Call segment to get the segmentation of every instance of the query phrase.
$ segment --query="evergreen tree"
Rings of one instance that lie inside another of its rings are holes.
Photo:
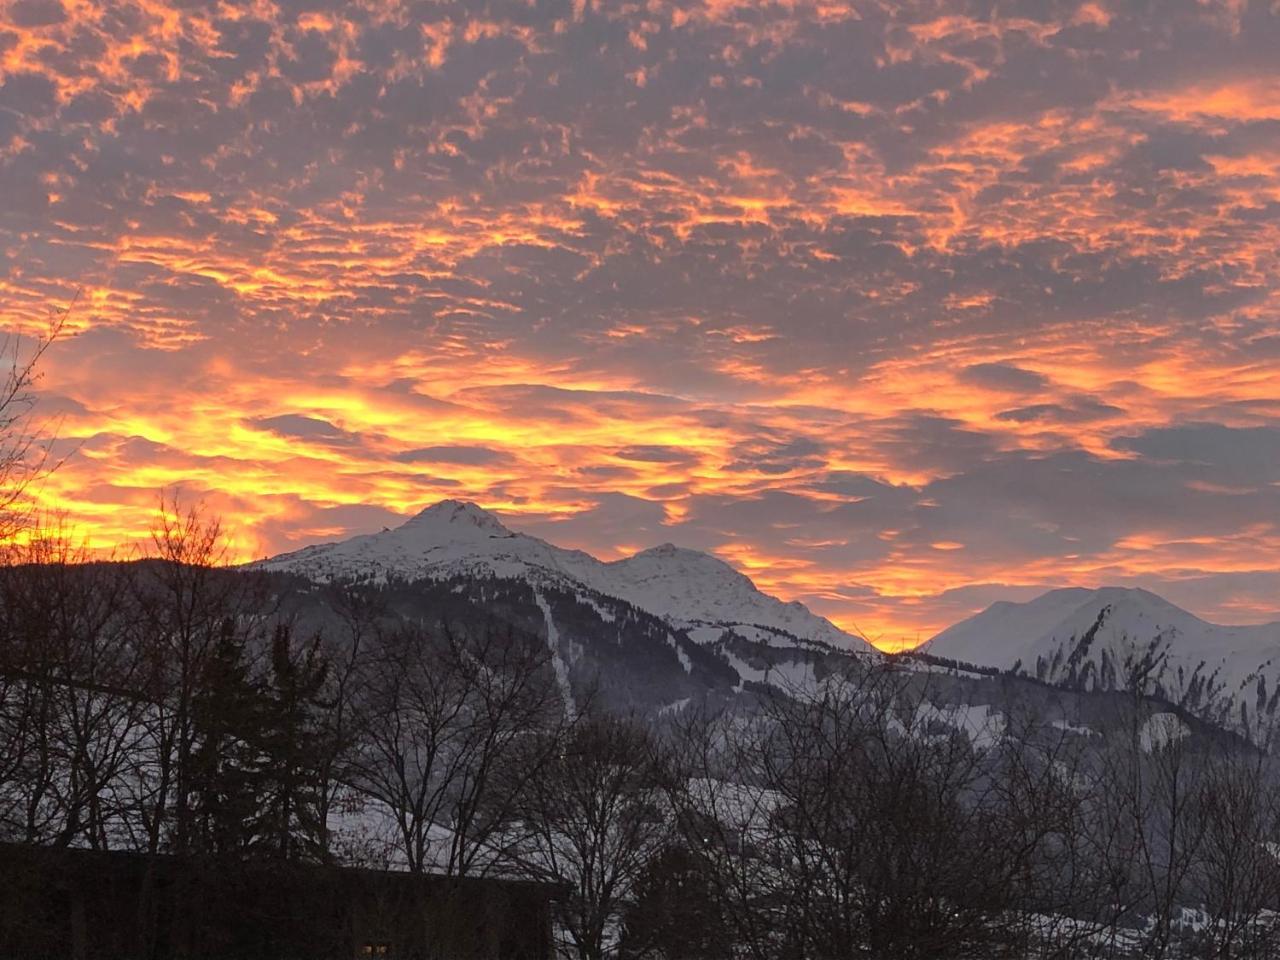
[[[259,747],[263,734],[263,690],[253,679],[244,641],[231,618],[225,618],[204,669],[192,703],[193,743],[188,780],[195,825],[192,852],[232,857],[243,855],[254,842],[263,786],[262,754]]]
[[[645,866],[636,883],[633,898],[624,913],[619,954],[627,960],[679,960],[686,957],[696,957],[705,960],[726,960],[732,953],[732,936],[701,863],[681,845],[673,844],[666,847]]]
[[[321,650],[322,639],[319,633],[303,643],[296,643],[290,626],[278,624],[271,639],[271,668],[263,698],[264,718],[261,744],[264,756],[264,792],[261,816],[262,842],[267,854],[287,859],[320,858],[323,846],[320,762],[324,754],[322,741],[325,735],[323,695],[330,667]]]

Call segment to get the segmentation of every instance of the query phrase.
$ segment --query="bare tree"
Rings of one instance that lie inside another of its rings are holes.
[[[1280,785],[1274,759],[1260,752],[1217,755],[1205,759],[1206,768],[1194,801],[1194,814],[1203,832],[1196,863],[1189,879],[1190,900],[1204,910],[1205,922],[1196,942],[1197,955],[1216,960],[1274,957],[1280,952],[1280,863],[1277,854],[1280,849]]]
[[[98,848],[126,841],[129,823],[120,780],[134,750],[143,703],[137,692],[142,667],[130,632],[129,570],[117,564],[88,563],[87,554],[55,530],[11,550],[11,563],[0,571],[0,737],[4,768],[0,793],[10,800],[1,816],[7,834],[30,841],[65,845],[82,842]],[[14,820],[12,800],[21,795],[24,812],[21,825]]]
[[[525,759],[535,767],[519,795],[520,842],[511,850],[520,873],[530,879],[562,885],[566,891],[556,903],[561,952],[578,960],[601,960],[612,951],[623,910],[634,894],[637,881],[668,840],[673,826],[664,790],[666,762],[650,733],[636,721],[601,715],[582,720],[565,731],[551,757],[541,743],[535,745],[534,755]]]
[[[197,736],[194,706],[206,667],[228,628],[241,635],[263,629],[270,616],[262,596],[254,592],[252,579],[225,570],[225,546],[220,524],[197,507],[184,508],[177,500],[163,500],[153,536],[154,558],[146,562],[138,578],[136,594],[140,646],[150,657],[146,693],[153,706],[148,719],[152,749],[139,775],[140,793],[136,802],[147,833],[146,850],[156,852],[163,846],[179,854],[191,851],[193,827],[192,755]]]
[[[547,648],[538,642],[494,629],[463,633],[446,627],[434,632],[406,627],[381,636],[362,673],[359,696],[360,734],[352,764],[352,785],[392,820],[403,861],[412,872],[439,871],[456,877],[484,871],[492,862],[490,843],[511,814],[520,785],[497,773],[514,758],[521,741],[563,716],[563,706],[550,679]]]
[[[25,526],[28,516],[23,506],[23,499],[31,482],[51,466],[49,459],[49,442],[52,438],[46,426],[35,421],[35,386],[39,378],[39,365],[46,352],[62,332],[75,300],[70,306],[55,315],[44,333],[34,338],[11,333],[0,336],[0,436],[0,544],[9,544],[17,532]]]
[[[724,927],[730,932],[735,954],[766,960],[774,956],[779,915],[786,911],[784,876],[775,869],[770,848],[776,843],[773,824],[779,795],[760,769],[756,743],[763,733],[757,726],[761,721],[749,714],[726,712],[708,715],[690,710],[680,718],[673,734],[671,753],[679,765],[668,786],[678,829],[697,871],[706,881]]]
[[[1007,943],[1020,932],[1010,919],[1024,865],[1043,837],[1043,830],[1015,815],[995,788],[999,754],[976,743],[981,739],[935,715],[924,679],[886,665],[855,665],[847,674],[826,679],[816,689],[766,697],[755,716],[724,716],[678,750],[695,765],[680,802],[689,848],[704,859],[740,943],[753,957],[960,957]]]
[[[325,638],[324,653],[329,669],[323,693],[322,730],[314,744],[319,852],[323,860],[359,856],[356,851],[340,849],[343,839],[334,836],[333,825],[341,815],[353,816],[361,812],[361,793],[352,786],[356,778],[354,761],[358,752],[361,734],[361,684],[368,676],[367,663],[379,633],[378,620],[385,612],[382,598],[376,592],[342,583],[329,584],[326,595],[343,626],[338,636]]]

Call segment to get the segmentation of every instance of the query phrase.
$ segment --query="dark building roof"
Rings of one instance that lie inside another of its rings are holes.
[[[64,956],[76,960],[167,960],[172,957],[215,960],[321,960],[382,955],[409,960],[482,957],[504,960],[547,960],[550,954],[550,901],[559,891],[552,885],[488,877],[458,877],[266,860],[222,861],[134,853],[0,844],[0,960]]]

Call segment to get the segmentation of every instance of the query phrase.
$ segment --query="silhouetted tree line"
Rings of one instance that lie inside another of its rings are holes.
[[[362,801],[378,807],[398,849],[385,855],[413,869],[468,873],[522,784],[505,775],[512,756],[530,752],[522,741],[532,730],[554,730],[563,716],[554,687],[545,683],[546,650],[495,630],[457,632],[398,623],[389,628],[352,593],[334,592],[350,623],[340,636],[304,635],[274,608],[261,577],[222,569],[219,527],[192,513],[165,511],[154,536],[155,557],[139,563],[95,563],[60,538],[34,536],[0,568],[0,838],[13,841],[227,857],[258,857],[323,861],[340,857],[330,828],[343,806],[356,811]]]

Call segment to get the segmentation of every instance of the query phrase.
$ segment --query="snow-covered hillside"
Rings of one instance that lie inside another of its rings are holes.
[[[871,649],[864,641],[844,632],[797,601],[785,603],[758,590],[750,579],[723,561],[706,553],[664,544],[603,566],[599,590],[622,598],[645,610],[662,611],[667,617],[691,625],[732,626],[745,635],[768,642],[763,633],[781,631],[797,639],[825,643],[843,649]]]
[[[871,651],[870,646],[795,602],[787,603],[759,591],[747,577],[712,555],[665,544],[608,564],[580,551],[563,549],[545,541],[509,530],[493,515],[472,503],[447,499],[428,508],[396,528],[339,542],[314,546],[259,562],[255,567],[297,573],[319,581],[338,577],[431,579],[488,574],[619,598],[676,626],[690,629],[690,636],[713,641],[725,627],[766,642],[772,637],[787,645],[796,640],[829,644],[846,650]]]
[[[1167,675],[1174,678],[1180,668],[1187,677],[1199,668],[1202,675],[1216,674],[1225,691],[1234,692],[1262,671],[1270,675],[1273,660],[1280,664],[1280,623],[1245,626],[1225,626],[1209,623],[1145,590],[1112,587],[1097,589],[1074,588],[1054,590],[1026,603],[997,602],[984,611],[937,634],[924,649],[935,656],[1008,669],[1018,663],[1032,677],[1047,671],[1057,660],[1057,673],[1044,679],[1060,679],[1074,653],[1079,673],[1088,662],[1100,677],[1105,654],[1113,669],[1157,644],[1168,653]]]

